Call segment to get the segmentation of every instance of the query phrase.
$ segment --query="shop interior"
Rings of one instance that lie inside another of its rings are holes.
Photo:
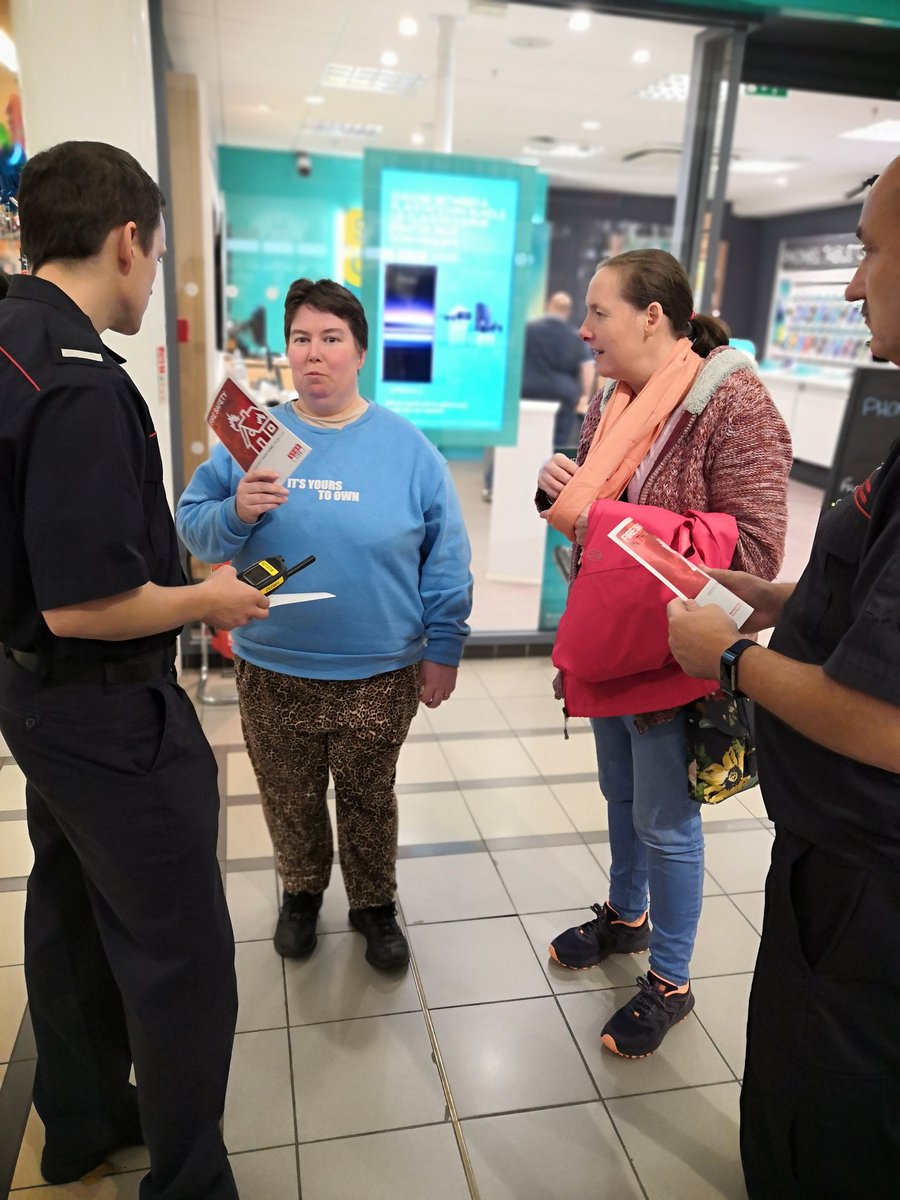
[[[360,250],[363,155],[387,149],[423,155],[435,150],[520,164],[535,171],[546,199],[534,211],[535,245],[527,287],[527,316],[539,315],[544,295],[561,288],[574,296],[576,322],[585,288],[599,260],[643,244],[671,247],[694,42],[710,16],[703,5],[551,5],[429,0],[402,24],[394,5],[350,0],[313,16],[300,6],[273,6],[280,33],[275,41],[235,3],[173,0],[163,5],[163,28],[171,66],[169,131],[174,165],[185,125],[172,119],[172,88],[195,90],[202,111],[196,132],[213,176],[215,295],[226,331],[205,349],[207,388],[233,363],[218,352],[238,347],[239,368],[264,404],[291,393],[279,332],[279,308],[286,286],[297,274],[332,275],[355,287],[365,267]],[[827,485],[856,368],[868,364],[864,325],[841,293],[855,254],[856,192],[900,137],[900,106],[883,65],[887,42],[897,34],[871,18],[854,26],[786,19],[779,12],[749,25],[709,306],[752,351],[794,437],[797,479],[815,488]],[[547,430],[530,434],[523,409],[518,454],[498,436],[510,486],[486,504],[483,498],[483,437],[444,439],[440,428],[422,426],[449,458],[472,536],[476,584],[473,632],[487,644],[546,645],[556,621],[553,606],[541,593],[550,587],[544,529],[531,527],[531,492]],[[206,453],[200,409],[183,380],[181,391],[184,478]],[[177,260],[180,317],[194,284]],[[184,311],[191,333],[180,353],[198,355],[196,318]],[[818,54],[799,54],[798,38],[819,45]],[[505,551],[514,528],[516,566]]]
[[[719,233],[699,254],[697,285],[753,356],[795,440],[784,579],[803,569],[821,506],[854,486],[900,429],[900,373],[870,360],[858,311],[841,298],[852,269],[862,184],[900,151],[900,17],[883,3],[792,0],[789,12],[771,0],[330,0],[260,0],[254,7],[235,0],[0,0],[0,26],[18,42],[22,64],[0,65],[0,123],[23,110],[22,144],[31,152],[64,137],[96,137],[127,146],[158,175],[168,201],[169,253],[141,335],[117,345],[152,405],[173,503],[212,443],[206,414],[226,371],[241,380],[261,406],[293,394],[281,340],[283,294],[293,278],[331,276],[360,291],[375,327],[380,296],[365,276],[373,261],[371,171],[396,170],[399,154],[426,174],[458,158],[463,176],[487,161],[519,188],[516,222],[532,239],[508,285],[521,321],[539,314],[550,291],[570,292],[577,322],[587,282],[602,257],[636,246],[672,246],[679,217],[681,155],[689,137],[692,64],[703,32],[739,29],[745,40]],[[398,898],[416,969],[399,980],[375,978],[360,955],[338,871],[325,897],[316,956],[286,965],[271,949],[280,888],[229,673],[214,669],[202,698],[195,674],[183,672],[221,771],[220,856],[237,945],[240,1015],[223,1129],[243,1198],[258,1200],[746,1200],[738,1152],[738,1110],[748,987],[757,949],[773,830],[757,788],[703,812],[707,839],[704,907],[694,964],[699,1011],[653,1059],[627,1063],[601,1052],[598,1031],[643,966],[617,963],[597,974],[556,970],[547,961],[547,941],[606,894],[611,854],[588,721],[562,722],[549,655],[562,576],[531,502],[537,468],[551,450],[552,409],[514,396],[522,334],[470,296],[468,314],[447,320],[437,356],[470,337],[507,348],[497,394],[470,389],[472,412],[492,400],[495,428],[425,430],[449,458],[472,541],[475,597],[471,636],[452,703],[416,717],[399,762],[400,835]],[[39,1172],[43,1128],[30,1103],[35,1054],[26,1005],[21,932],[31,851],[26,825],[24,777],[0,741],[0,1200],[136,1200],[148,1161],[143,1147],[116,1154],[113,1175],[62,1189],[46,1188]],[[60,79],[76,76],[84,94],[104,72],[90,114],[61,125]],[[483,500],[484,449],[498,447],[493,501]],[[19,269],[13,228],[0,233],[0,267]],[[197,665],[201,631],[184,643],[183,663]],[[127,9],[109,47],[96,44]],[[42,71],[58,78],[50,97]]]

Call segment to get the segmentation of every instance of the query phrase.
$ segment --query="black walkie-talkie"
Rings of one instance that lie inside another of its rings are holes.
[[[280,556],[272,555],[255,563],[237,574],[238,578],[258,590],[263,594],[268,594],[276,590],[290,577],[314,562],[315,556],[311,555],[290,568],[285,569],[285,560]]]

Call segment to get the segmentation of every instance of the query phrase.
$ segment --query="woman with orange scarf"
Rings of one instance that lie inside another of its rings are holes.
[[[714,318],[694,314],[690,282],[675,258],[660,249],[622,253],[602,264],[589,284],[581,336],[594,352],[599,373],[610,381],[587,411],[576,463],[557,453],[543,467],[538,478],[538,507],[551,524],[575,542],[573,577],[592,505],[598,500],[650,505],[677,513],[728,513],[735,519],[739,538],[731,565],[772,580],[781,565],[786,527],[790,442],[786,427],[748,357],[727,347],[728,329]],[[650,951],[649,970],[638,979],[639,993],[606,1023],[600,1039],[610,1051],[634,1059],[655,1052],[671,1026],[691,1013],[690,962],[702,904],[704,843],[699,805],[689,798],[685,709],[610,714],[609,696],[591,712],[601,789],[606,799],[612,861],[609,899],[592,905],[595,918],[556,937],[548,952],[560,965],[576,969],[596,967],[611,954]]]

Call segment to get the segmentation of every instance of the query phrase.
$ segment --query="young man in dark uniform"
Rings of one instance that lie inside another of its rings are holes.
[[[900,446],[897,442],[872,476],[821,518],[807,569],[797,584],[765,583],[743,573],[713,572],[756,609],[744,631],[776,626],[768,649],[739,639],[734,625],[719,611],[674,601],[670,607],[670,646],[685,671],[707,679],[721,670],[724,685],[757,701],[760,774],[766,807],[776,827],[760,949],[751,993],[746,1066],[742,1091],[741,1150],[750,1200],[836,1200],[897,1193],[900,1179]],[[846,292],[847,300],[862,300],[874,355],[900,364],[900,163],[897,158],[877,181],[865,201],[858,233],[864,256]]]
[[[199,585],[185,586],[164,489],[158,441],[146,403],[100,335],[106,328],[129,335],[139,331],[165,244],[160,190],[129,154],[101,143],[67,142],[35,156],[24,169],[19,192],[22,247],[34,274],[14,277],[0,312],[0,728],[26,779],[27,816],[36,861],[27,886],[25,971],[38,1055],[33,1099],[47,1131],[41,1171],[51,1184],[71,1181],[98,1167],[117,1145],[146,1141],[152,1166],[141,1186],[141,1200],[234,1200],[237,1194],[220,1131],[236,1014],[233,939],[215,855],[218,809],[215,763],[189,700],[174,678],[175,639],[182,623],[203,619],[225,630],[266,615],[266,601],[227,566]],[[128,1081],[133,1062],[138,1093]]]

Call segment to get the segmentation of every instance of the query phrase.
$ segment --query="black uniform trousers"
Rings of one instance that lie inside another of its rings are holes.
[[[113,1144],[133,1121],[135,1097],[128,1078],[133,1061],[141,1125],[152,1165],[140,1188],[140,1200],[237,1200],[220,1128],[237,1011],[233,937],[216,857],[219,800],[214,759],[191,704],[171,673],[145,683],[46,685],[0,653],[0,728],[26,778],[27,817],[36,860],[28,884],[25,923],[25,973],[38,1054],[34,1100],[55,1158],[80,1157]]]
[[[852,1200],[897,1194],[900,1189],[900,872],[853,866],[783,830],[777,831],[767,884],[763,933],[751,992],[746,1065],[741,1098],[741,1153],[750,1200]]]

